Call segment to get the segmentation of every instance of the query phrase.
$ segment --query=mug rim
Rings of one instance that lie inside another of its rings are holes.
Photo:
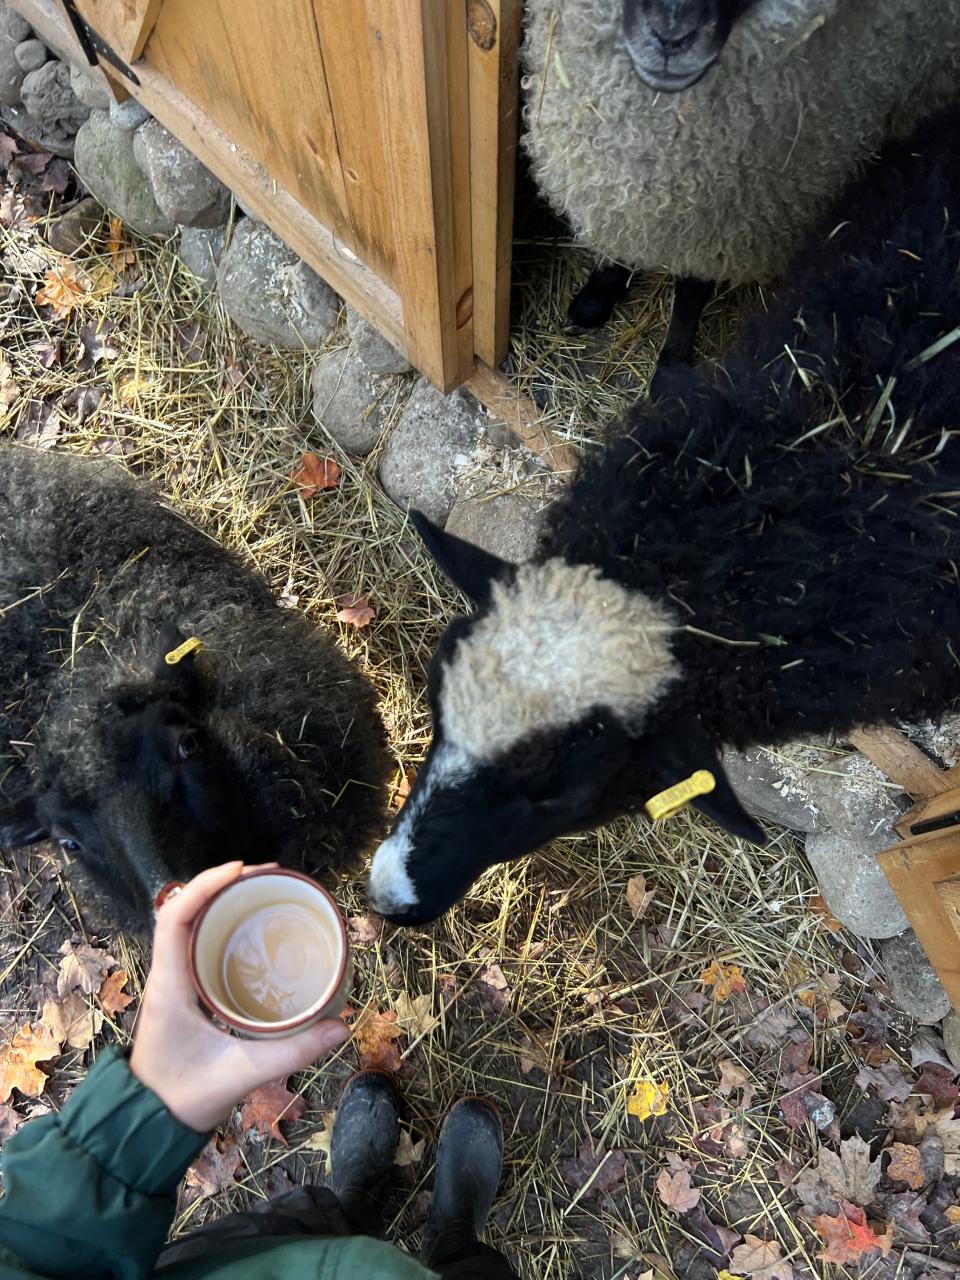
[[[286,1035],[307,1023],[319,1020],[318,1014],[335,995],[343,982],[350,956],[349,943],[345,919],[338,905],[330,892],[309,875],[289,868],[267,867],[244,871],[216,892],[204,905],[192,923],[188,951],[188,966],[192,984],[202,1005],[219,1020],[236,1030],[261,1035]],[[207,993],[199,980],[196,953],[198,935],[209,910],[220,897],[241,881],[258,878],[265,876],[278,876],[297,879],[308,884],[326,898],[333,911],[341,941],[341,958],[336,977],[323,1001],[317,1001],[311,1009],[295,1018],[277,1022],[246,1019],[227,1013]]]

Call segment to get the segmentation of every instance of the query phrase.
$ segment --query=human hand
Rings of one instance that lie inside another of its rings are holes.
[[[350,1033],[339,1019],[326,1020],[293,1035],[266,1040],[243,1040],[218,1029],[201,1009],[189,972],[188,951],[192,923],[206,902],[245,869],[242,862],[233,862],[202,872],[159,908],[154,940],[153,959],[136,1025],[129,1067],[138,1080],[158,1095],[178,1121],[201,1133],[217,1126],[241,1098],[259,1085],[298,1071],[345,1043]]]

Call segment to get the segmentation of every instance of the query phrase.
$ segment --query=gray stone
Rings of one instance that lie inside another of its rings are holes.
[[[942,1025],[942,1031],[946,1054],[953,1065],[960,1073],[960,1016],[952,1009],[944,1019]]]
[[[796,831],[810,832],[819,826],[819,811],[810,799],[805,786],[798,783],[773,755],[762,748],[752,748],[744,752],[729,749],[722,754],[724,770],[733,788],[747,812],[759,818]]]
[[[208,229],[193,227],[184,227],[181,234],[179,249],[180,259],[191,273],[209,289],[215,288],[218,268],[223,256],[226,237],[226,227]]]
[[[358,312],[349,306],[346,310],[347,327],[355,355],[360,359],[367,370],[374,375],[391,376],[401,375],[410,372],[413,366],[409,362],[387,339]]]
[[[16,48],[31,36],[31,30],[28,23],[17,13],[0,0],[0,103],[12,105],[18,104],[20,100],[20,90],[25,74],[16,57]]]
[[[143,235],[169,235],[174,229],[174,224],[157,206],[148,183],[134,157],[132,133],[114,123],[110,114],[94,110],[77,135],[75,159],[76,167],[82,181],[100,203],[122,219],[127,226]]]
[[[39,40],[35,38],[30,38],[15,47],[14,56],[19,66],[25,73],[39,69],[49,60],[50,55],[45,45]]]
[[[388,496],[402,507],[414,506],[438,524],[445,523],[456,497],[455,471],[458,461],[474,448],[483,424],[475,404],[457,392],[447,398],[422,378],[416,385],[385,446],[379,469],[380,480]]]
[[[103,208],[93,197],[85,197],[57,219],[49,224],[46,235],[51,246],[59,252],[68,255],[80,252],[86,243],[98,230],[103,218]]]
[[[808,833],[805,843],[805,851],[820,884],[821,893],[835,916],[854,933],[869,938],[889,938],[904,931],[908,926],[908,921],[876,859],[876,853],[890,844],[890,839],[858,839],[854,835],[825,830]]]
[[[446,530],[491,553],[513,563],[520,563],[529,559],[535,551],[543,521],[543,513],[536,503],[518,491],[487,496],[480,494],[459,498],[452,509],[446,524]]]
[[[76,97],[90,108],[107,111],[115,100],[104,75],[99,69],[86,66],[72,65],[70,69],[70,85]]]
[[[874,840],[878,851],[888,846],[897,839],[892,827],[900,818],[902,810],[893,797],[902,793],[890,787],[874,765],[858,753],[854,753],[826,769],[808,773],[805,782],[808,796],[820,811],[826,824],[840,834],[851,833],[865,840]]]
[[[27,141],[41,150],[46,150],[61,158],[72,159],[74,155],[74,136],[64,134],[59,131],[45,131],[34,117],[20,104],[12,105],[0,104],[0,117]]]
[[[144,107],[134,97],[130,96],[121,102],[113,98],[109,105],[110,118],[113,123],[124,130],[131,132],[137,129],[151,118],[149,111]]]
[[[368,455],[378,443],[382,428],[383,415],[379,397],[363,367],[355,357],[350,347],[323,354],[313,371],[311,381],[313,417],[346,452],[357,455]]]
[[[899,1007],[910,1016],[923,1023],[937,1023],[951,1010],[950,1000],[913,931],[908,928],[904,933],[887,939],[881,943],[880,950],[892,996]]]
[[[166,216],[179,225],[212,228],[224,225],[229,217],[231,205],[230,192],[193,154],[186,146],[155,119],[151,119],[134,133],[134,153],[149,181],[157,204]]]
[[[317,348],[327,340],[335,328],[339,311],[339,301],[332,291],[311,273],[307,275],[296,255],[268,228],[251,218],[244,218],[237,226],[221,263],[219,275],[220,296],[225,311],[244,332],[257,341],[288,349]]]
[[[70,67],[61,61],[50,61],[26,75],[21,86],[21,97],[24,107],[39,124],[44,133],[66,138],[73,137],[90,114],[90,108],[76,97],[70,83]]]

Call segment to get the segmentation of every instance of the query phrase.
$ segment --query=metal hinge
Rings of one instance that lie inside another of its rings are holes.
[[[75,0],[61,0],[62,5],[86,57],[91,66],[98,66],[98,54],[135,85],[140,86],[139,79],[132,69],[120,58],[103,38],[78,12],[75,6]]]

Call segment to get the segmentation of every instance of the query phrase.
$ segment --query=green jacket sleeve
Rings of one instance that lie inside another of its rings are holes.
[[[151,1273],[175,1214],[176,1190],[186,1168],[208,1137],[177,1122],[157,1096],[132,1076],[125,1057],[114,1048],[104,1053],[58,1115],[40,1118],[25,1124],[5,1146],[3,1155],[4,1195],[0,1203],[0,1271],[47,1277],[116,1277],[120,1280],[140,1280]]]

